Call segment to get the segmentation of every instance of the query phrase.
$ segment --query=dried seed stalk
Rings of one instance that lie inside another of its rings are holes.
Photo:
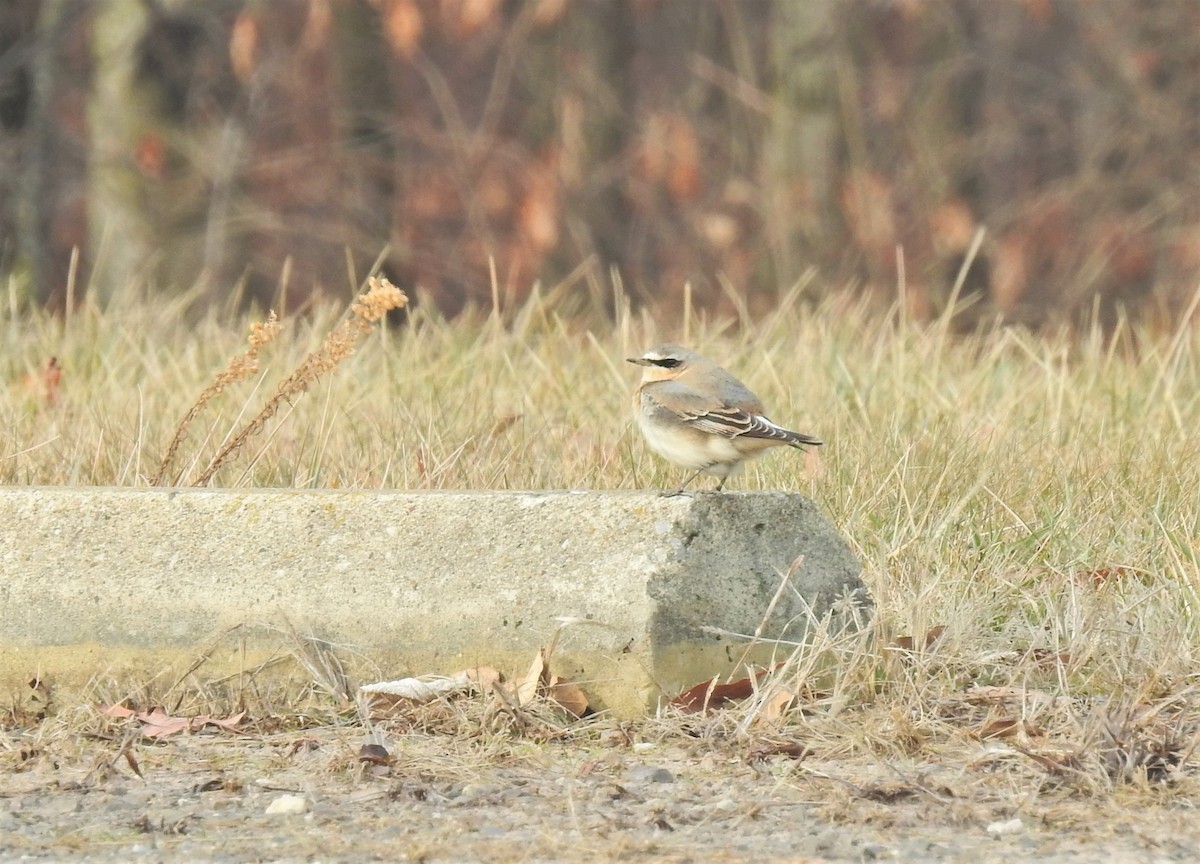
[[[181,420],[156,472],[151,480],[151,485],[158,486],[163,484],[168,470],[173,463],[193,421],[210,402],[230,385],[247,378],[257,372],[259,355],[262,349],[279,334],[281,326],[276,315],[272,310],[265,322],[252,322],[248,339],[249,347],[243,353],[232,358],[227,365],[202,392]]]
[[[278,410],[282,403],[306,391],[308,386],[351,355],[360,339],[371,331],[376,323],[391,309],[401,308],[407,304],[407,296],[386,279],[372,278],[369,282],[369,289],[355,300],[348,315],[326,338],[321,346],[307,355],[286,379],[280,382],[275,392],[258,414],[237,433],[213,458],[193,485],[205,485],[222,465],[250,439],[259,433]]]

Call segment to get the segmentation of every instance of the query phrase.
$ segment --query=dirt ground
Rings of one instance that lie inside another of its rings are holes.
[[[742,745],[677,737],[664,740],[615,727],[586,741],[540,742],[405,732],[364,736],[362,728],[304,730],[253,737],[217,730],[178,735],[161,742],[81,736],[69,746],[24,744],[10,736],[0,769],[0,861],[192,862],[301,861],[548,862],[553,861],[800,862],[1159,862],[1200,860],[1200,825],[1188,776],[1158,790],[1145,784],[1096,796],[1050,781],[1006,747],[982,748],[969,763],[830,758],[788,742]]]

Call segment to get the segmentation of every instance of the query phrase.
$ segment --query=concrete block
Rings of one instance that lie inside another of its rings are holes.
[[[289,628],[361,652],[384,677],[455,671],[482,664],[522,671],[563,617],[588,620],[561,632],[555,671],[580,683],[595,705],[632,715],[690,685],[731,667],[743,643],[704,628],[751,635],[759,627],[789,565],[805,556],[766,622],[764,637],[802,639],[809,607],[819,615],[850,591],[865,597],[857,561],[837,532],[809,500],[795,493],[700,493],[667,499],[648,492],[430,492],[0,488],[0,681],[16,684],[37,673],[80,679],[130,666],[185,665],[220,632],[241,625],[240,652],[251,632],[265,655]]]

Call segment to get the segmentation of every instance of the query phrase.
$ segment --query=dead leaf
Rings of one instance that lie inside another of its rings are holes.
[[[767,722],[773,722],[779,719],[796,702],[797,694],[788,688],[779,687],[763,704],[758,717]]]
[[[1015,744],[1009,744],[1016,750],[1034,761],[1049,773],[1053,775],[1071,774],[1079,772],[1080,756],[1078,752],[1064,750],[1039,752],[1030,750]]]
[[[160,738],[192,730],[192,718],[169,716],[161,707],[155,707],[151,712],[137,715],[137,719],[143,723],[142,734],[152,738]]]
[[[361,746],[358,755],[358,759],[363,762],[375,765],[386,766],[390,765],[392,761],[392,757],[386,748],[382,745],[374,743],[369,743]]]
[[[747,754],[747,762],[758,762],[774,756],[784,756],[799,761],[805,758],[810,752],[808,748],[797,742],[788,742],[762,745],[752,748]]]
[[[419,703],[427,702],[440,697],[472,690],[487,690],[502,677],[494,667],[482,666],[462,671],[449,676],[429,675],[366,684],[360,687],[361,692],[373,695],[391,697]]]
[[[768,669],[761,670],[752,678],[745,678],[725,684],[719,684],[720,675],[687,689],[672,699],[670,703],[686,712],[693,713],[719,708],[731,701],[739,701],[747,698],[755,693],[755,682],[769,672],[784,665],[780,663]]]
[[[209,716],[197,718],[196,722],[202,725],[212,725],[230,731],[237,731],[242,721],[246,716],[246,712],[242,711],[224,719],[220,719]]]
[[[463,691],[470,688],[472,684],[465,676],[420,676],[367,684],[360,687],[361,692],[373,695],[389,696],[418,703],[431,701],[441,696]]]
[[[752,695],[754,691],[752,679],[747,678],[722,685],[717,683],[721,676],[717,676],[693,686],[671,700],[671,704],[689,712],[697,712],[719,708],[727,702],[745,699]]]
[[[144,777],[137,761],[136,757],[129,746],[126,746],[123,750],[123,754],[126,761],[130,768],[138,778],[144,779]]]
[[[223,719],[205,715],[189,718],[168,715],[161,707],[156,707],[148,712],[134,710],[118,704],[101,709],[102,714],[121,719],[137,719],[142,725],[139,731],[148,738],[164,738],[186,731],[197,731],[207,726],[216,726],[227,731],[236,731],[239,725],[246,715],[244,711]]]
[[[590,707],[586,696],[578,686],[552,673],[550,662],[562,632],[566,627],[582,623],[592,623],[578,619],[559,619],[559,625],[553,633],[548,643],[537,651],[528,671],[512,688],[496,691],[500,697],[518,707],[529,704],[541,693],[564,710],[578,718],[584,716]]]
[[[975,734],[982,740],[1008,738],[1023,735],[1030,737],[1041,737],[1045,731],[1023,719],[1006,716],[992,719],[977,730]]]
[[[502,681],[503,677],[501,673],[493,667],[489,666],[481,666],[465,670],[459,674],[464,675],[476,685],[481,690],[485,691],[490,690],[493,685]]]
[[[918,792],[917,788],[907,784],[868,784],[857,788],[857,795],[863,799],[881,803],[890,804],[916,796]]]
[[[587,697],[579,687],[565,680],[558,680],[547,689],[547,696],[570,714],[577,718],[583,718],[589,710],[589,703]]]
[[[225,788],[225,781],[219,778],[215,778],[193,786],[190,790],[190,794],[196,795],[215,791],[219,791]]]
[[[1017,734],[1020,730],[1020,722],[1017,718],[1003,717],[992,720],[979,729],[976,733],[980,739],[989,739],[1011,737]]]
[[[545,648],[539,649],[526,675],[517,683],[516,690],[517,705],[525,705],[532,702],[543,683],[549,683],[543,681],[543,677],[547,672],[544,655]]]
[[[320,740],[311,736],[304,736],[292,742],[287,749],[287,755],[291,756],[301,752],[309,752],[314,751],[320,748],[321,744]]]

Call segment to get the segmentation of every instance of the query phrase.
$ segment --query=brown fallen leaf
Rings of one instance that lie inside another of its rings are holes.
[[[512,706],[518,707],[529,704],[541,694],[570,714],[578,718],[585,716],[590,708],[587,697],[577,685],[553,673],[551,667],[551,661],[563,630],[570,625],[588,622],[577,619],[559,619],[559,623],[548,642],[537,651],[526,674],[509,688],[492,687],[498,697]]]
[[[314,751],[320,749],[321,744],[320,740],[312,736],[304,736],[291,742],[286,751],[288,756],[293,756],[299,753]]]
[[[868,784],[857,787],[857,796],[867,800],[889,804],[917,796],[919,791],[916,787],[906,783],[904,784]]]
[[[543,685],[549,684],[549,677],[545,659],[546,648],[540,648],[536,654],[527,673],[516,685],[515,695],[518,705],[525,705],[532,702]]]
[[[195,795],[221,790],[225,788],[225,781],[220,778],[214,778],[192,786],[190,790],[190,794]]]
[[[1000,717],[987,722],[975,732],[976,736],[982,740],[1014,737],[1018,735],[1023,735],[1031,738],[1044,736],[1045,730],[1025,719],[1009,717]]]
[[[1003,717],[988,721],[975,734],[982,740],[1010,737],[1015,736],[1021,730],[1021,722],[1017,718]]]
[[[131,748],[127,744],[122,751],[124,757],[128,765],[137,777],[144,779],[143,775],[138,762]]]
[[[569,681],[558,679],[548,687],[546,692],[548,697],[569,713],[578,719],[584,717],[589,709],[589,703],[587,697],[579,687]]]
[[[756,673],[752,679],[748,677],[724,684],[719,684],[720,676],[716,676],[693,686],[671,699],[670,704],[686,712],[693,713],[719,708],[730,702],[744,700],[755,693],[756,681],[771,671],[780,667],[784,664],[780,663]]]
[[[753,748],[748,752],[746,757],[749,762],[758,762],[774,756],[784,756],[799,761],[805,758],[811,751],[806,747],[798,742],[784,742],[761,745]]]
[[[1076,774],[1080,773],[1081,755],[1078,751],[1063,750],[1053,751],[1049,750],[1041,752],[1028,749],[1015,744],[1009,744],[1017,751],[1031,759],[1049,773],[1053,775]]]
[[[779,687],[763,704],[758,718],[766,722],[773,722],[777,720],[793,706],[797,699],[797,693],[787,687]]]
[[[375,765],[386,766],[391,764],[392,758],[388,750],[382,745],[374,743],[369,743],[361,746],[358,755],[358,759],[363,762]]]
[[[549,664],[549,654],[554,646],[553,641],[550,645],[539,650],[525,676],[516,683],[515,693],[517,705],[527,705],[542,694],[576,718],[582,718],[588,712],[589,704],[587,697],[578,686],[552,673]]]
[[[487,691],[491,689],[493,685],[500,682],[503,678],[502,674],[496,669],[490,666],[480,666],[465,670],[459,674],[465,676],[476,685],[480,690]]]
[[[101,709],[102,714],[122,719],[136,718],[142,725],[140,731],[142,735],[151,738],[164,738],[186,731],[196,731],[207,726],[216,726],[227,731],[237,731],[239,725],[247,713],[243,711],[224,719],[204,715],[195,717],[177,717],[169,715],[159,706],[148,712],[139,712],[119,704]]]

